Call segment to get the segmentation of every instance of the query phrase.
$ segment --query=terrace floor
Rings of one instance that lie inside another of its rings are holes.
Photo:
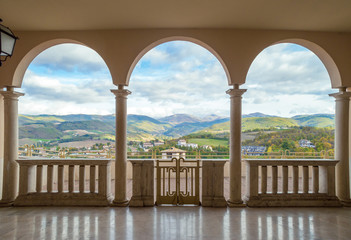
[[[155,207],[143,208],[71,207],[34,207],[0,208],[0,239],[10,240],[15,239],[97,239],[101,240],[110,239],[191,239],[285,239],[291,240],[298,239],[350,239],[351,233],[351,208],[209,208],[193,207]]]

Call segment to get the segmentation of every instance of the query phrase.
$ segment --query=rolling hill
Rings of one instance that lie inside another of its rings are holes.
[[[290,118],[272,117],[247,117],[242,119],[242,131],[251,131],[257,129],[265,129],[278,128],[276,129],[285,128],[295,127],[299,126],[298,122],[295,120]],[[230,125],[228,120],[226,122],[215,124],[207,128],[202,129],[200,132],[206,132],[214,134],[229,133],[230,129]]]
[[[296,120],[300,126],[309,126],[321,128],[324,127],[329,127],[334,128],[335,126],[335,116],[332,114],[317,114],[313,115],[298,115],[291,118],[295,120]]]
[[[19,134],[20,138],[40,139],[81,139],[82,135],[77,134],[78,129],[86,137],[98,137],[102,138],[114,136],[115,128],[115,117],[112,115],[94,115],[77,114],[73,115],[19,115]],[[142,115],[128,115],[127,120],[127,131],[129,140],[144,141],[148,141],[157,138],[177,138],[194,133],[209,133],[220,136],[229,135],[229,118],[211,115],[200,118],[185,114],[178,114],[167,117],[157,119]],[[328,114],[302,115],[295,116],[291,118],[285,118],[267,115],[260,113],[254,113],[243,116],[242,127],[242,131],[251,131],[256,129],[289,128],[299,126],[330,127],[334,127],[334,115]]]

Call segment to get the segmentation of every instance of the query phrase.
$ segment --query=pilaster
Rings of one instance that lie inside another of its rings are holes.
[[[350,191],[350,178],[349,147],[349,125],[350,103],[351,92],[346,92],[346,88],[340,88],[338,93],[330,94],[328,95],[335,98],[336,107],[335,110],[335,159],[340,162],[336,165],[336,194],[344,206],[351,206]]]
[[[18,167],[16,160],[18,156],[18,98],[25,94],[18,92],[14,91],[14,87],[7,87],[6,91],[0,91],[0,93],[3,97],[4,105],[4,134],[3,163],[3,181],[2,198],[0,202],[0,205],[11,205],[15,199],[18,193],[18,176],[19,172]]]

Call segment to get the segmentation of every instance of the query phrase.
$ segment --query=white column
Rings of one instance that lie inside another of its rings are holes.
[[[0,91],[0,93],[3,97],[4,103],[4,152],[3,177],[3,187],[2,198],[0,204],[3,205],[7,205],[12,204],[16,197],[18,193],[18,165],[16,161],[18,154],[18,98],[24,95],[23,93],[15,92],[13,87],[7,87],[6,91]]]
[[[115,164],[115,198],[113,202],[113,206],[128,206],[128,200],[126,197],[126,187],[127,179],[126,175],[127,167],[127,96],[132,93],[128,90],[124,89],[124,85],[118,85],[118,89],[110,91],[115,94],[116,98],[116,134],[115,138],[116,143]]]
[[[351,94],[350,92],[346,92],[346,88],[340,88],[338,93],[330,94],[330,96],[334,97],[336,102],[335,115],[335,159],[340,161],[336,166],[336,195],[344,205],[351,205],[350,192],[350,188],[349,159],[349,103]]]
[[[242,104],[242,95],[248,90],[244,89],[239,89],[239,85],[235,84],[233,89],[229,89],[226,93],[230,95],[230,142],[230,197],[228,201],[228,207],[237,207],[244,206],[242,202],[241,193],[241,126],[242,110],[241,112]]]

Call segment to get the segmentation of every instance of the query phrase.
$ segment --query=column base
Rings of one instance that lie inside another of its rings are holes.
[[[351,200],[340,200],[341,203],[343,207],[351,207]]]
[[[72,193],[66,192],[59,193],[57,192],[51,193],[47,193],[31,193],[20,195],[17,197],[14,203],[14,206],[98,206],[109,206],[113,199],[111,195],[103,195],[96,193],[80,193],[76,192]]]
[[[321,193],[319,194],[259,194],[258,196],[250,197],[245,197],[244,200],[248,207],[341,207],[342,205],[338,198],[334,196],[329,196],[326,194]]]
[[[8,201],[0,200],[0,207],[9,207],[13,206],[14,202],[15,201]]]
[[[239,208],[246,207],[246,204],[242,203],[244,202],[240,200],[238,201],[231,201],[230,199],[226,201],[228,202],[227,203],[228,207],[232,208],[236,207]]]
[[[120,201],[116,201],[114,200],[111,204],[110,206],[113,207],[127,207],[129,205],[129,201],[127,198],[126,200]]]

